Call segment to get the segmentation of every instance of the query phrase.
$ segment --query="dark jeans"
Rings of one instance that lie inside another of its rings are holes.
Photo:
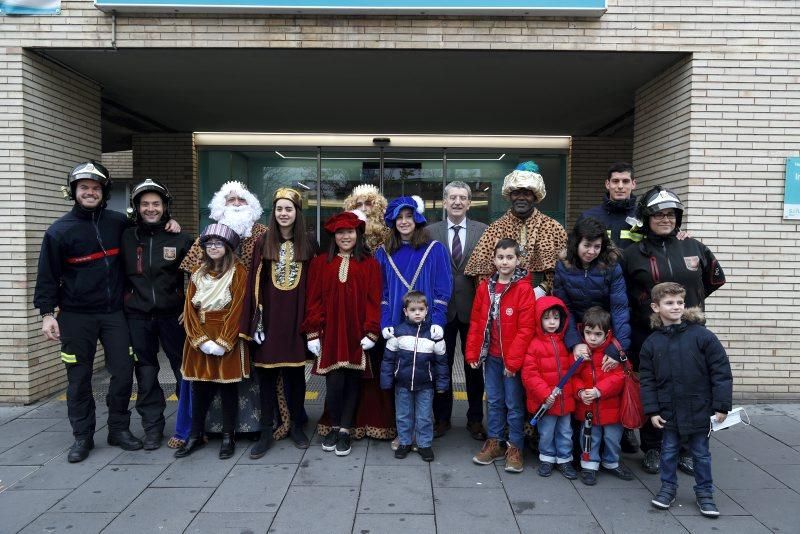
[[[295,367],[274,367],[270,368],[256,367],[260,381],[261,419],[262,431],[274,427],[274,418],[277,405],[277,380],[279,375],[283,376],[284,390],[292,423],[299,426],[303,425],[307,419],[304,409],[306,386],[304,365]]]
[[[457,336],[460,336],[462,351],[465,349],[469,324],[460,322],[457,318],[445,325],[444,336],[450,374],[449,388],[443,393],[434,393],[433,408],[434,420],[438,422],[451,420],[453,401],[453,388],[452,373],[454,362]],[[467,417],[467,422],[482,422],[483,417],[484,378],[482,369],[472,369],[468,364],[464,363],[464,369],[468,404]]]
[[[713,492],[713,486],[711,468],[711,458],[709,448],[709,439],[706,432],[689,434],[687,444],[689,452],[694,459],[694,470],[695,482],[694,491],[697,496],[711,496]],[[676,472],[679,459],[681,446],[681,436],[676,430],[664,429],[661,450],[660,475],[662,486],[667,488],[674,496],[677,491],[678,484]]]
[[[203,435],[206,417],[210,406],[215,394],[219,391],[222,404],[222,433],[234,433],[238,406],[237,383],[221,383],[201,381],[192,381],[191,392],[192,423],[190,437],[199,437]]]
[[[140,414],[143,428],[146,433],[157,432],[163,433],[165,425],[164,411],[166,406],[164,392],[158,380],[160,365],[158,359],[159,343],[165,352],[176,380],[176,394],[179,395],[181,383],[181,372],[182,351],[185,338],[185,330],[178,322],[178,314],[158,317],[128,317],[128,327],[130,331],[131,344],[136,358],[135,370],[137,381],[137,391],[136,410]]]
[[[337,427],[349,429],[353,427],[357,405],[360,394],[361,382],[364,371],[348,369],[337,369],[326,373],[326,403],[332,427]]]
[[[105,367],[111,376],[106,401],[108,409],[108,422],[109,432],[129,430],[130,418],[129,402],[132,390],[134,359],[129,344],[129,334],[126,320],[122,311],[102,314],[87,314],[63,311],[58,315],[58,321],[61,337],[61,358],[66,367],[68,383],[67,390],[68,415],[75,439],[84,439],[92,436],[96,426],[95,407],[91,383],[96,346],[99,339],[105,351]]]

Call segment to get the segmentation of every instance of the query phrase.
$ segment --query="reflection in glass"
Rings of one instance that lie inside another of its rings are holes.
[[[278,147],[261,149],[239,150],[199,150],[199,200],[201,228],[208,224],[208,204],[213,195],[226,180],[241,180],[261,200],[264,210],[263,223],[269,220],[273,192],[280,187],[292,187],[301,192],[304,200],[304,211],[309,231],[318,231],[318,226],[342,208],[344,198],[359,184],[383,185],[383,193],[389,200],[401,195],[419,195],[425,202],[427,220],[431,223],[441,220],[443,213],[443,150],[403,152],[385,149],[383,163],[383,181],[380,176],[381,154],[378,148],[355,150],[323,148],[321,152],[320,199],[320,221],[317,220],[318,149],[302,150]],[[532,159],[538,163],[546,184],[547,196],[538,207],[548,215],[564,224],[566,201],[566,154],[547,154],[513,151],[447,150],[446,181],[461,180],[472,188],[472,203],[468,217],[488,223],[500,217],[508,208],[508,202],[501,197],[503,178],[520,162]]]

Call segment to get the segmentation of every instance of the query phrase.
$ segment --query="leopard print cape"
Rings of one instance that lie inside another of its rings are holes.
[[[555,265],[560,253],[566,248],[567,234],[564,228],[556,221],[537,209],[529,218],[523,221],[517,217],[509,210],[501,217],[489,225],[476,245],[465,268],[465,274],[485,278],[492,275],[496,270],[493,261],[495,244],[502,238],[510,238],[519,242],[523,251],[520,266],[530,272],[544,274],[544,279],[541,285],[549,293],[552,287]]]

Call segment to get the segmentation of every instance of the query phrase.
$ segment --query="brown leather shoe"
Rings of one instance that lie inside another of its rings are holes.
[[[438,438],[444,436],[451,427],[451,421],[440,421],[434,424],[434,438]]]
[[[479,441],[484,441],[488,438],[484,427],[481,422],[468,422],[466,427],[472,438]]]

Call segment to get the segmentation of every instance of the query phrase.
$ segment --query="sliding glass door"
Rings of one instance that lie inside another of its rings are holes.
[[[502,215],[508,208],[508,203],[502,197],[502,180],[519,162],[532,159],[538,163],[546,184],[547,195],[538,208],[564,224],[566,208],[566,154],[514,149],[504,150],[460,149],[456,150],[430,149],[403,150],[375,147],[358,148],[250,147],[246,149],[218,149],[210,147],[199,150],[199,212],[201,228],[208,223],[208,203],[213,195],[226,180],[243,181],[260,200],[264,209],[263,221],[267,223],[275,190],[281,187],[292,187],[301,192],[304,202],[303,210],[308,230],[319,233],[326,219],[343,208],[343,199],[359,184],[374,184],[389,199],[402,195],[418,195],[424,200],[428,222],[440,221],[443,216],[442,200],[445,183],[456,180],[467,183],[474,193],[470,217],[489,223]]]

